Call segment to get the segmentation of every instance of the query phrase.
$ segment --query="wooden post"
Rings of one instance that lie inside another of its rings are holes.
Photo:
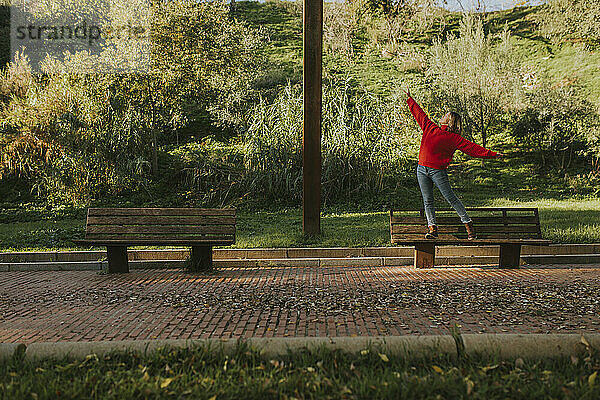
[[[321,121],[322,99],[322,43],[323,21],[323,0],[304,0],[304,8],[303,21],[304,25],[303,46],[303,95],[304,109],[303,132],[303,232],[310,234],[320,234],[321,159]]]
[[[212,271],[212,247],[208,246],[193,246],[191,250],[191,257],[190,255],[191,266],[190,268],[192,272],[208,271]]]
[[[128,265],[127,248],[126,246],[107,246],[108,273],[128,273],[129,271]]]
[[[521,244],[500,244],[499,265],[500,268],[518,268],[520,264],[520,258]]]
[[[435,244],[431,243],[419,243],[415,245],[414,258],[414,268],[433,268],[435,264]]]

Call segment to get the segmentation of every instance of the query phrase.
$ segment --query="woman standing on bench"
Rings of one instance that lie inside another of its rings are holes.
[[[407,100],[410,110],[423,132],[420,146],[419,159],[417,170],[417,177],[424,203],[425,214],[427,219],[429,232],[424,236],[428,239],[436,239],[438,234],[435,216],[433,188],[434,183],[448,202],[457,212],[466,228],[468,239],[476,239],[472,221],[466,211],[464,206],[451,189],[446,169],[451,162],[454,153],[457,149],[473,157],[480,158],[494,158],[503,157],[503,154],[486,149],[463,138],[460,134],[462,130],[462,123],[461,116],[454,112],[449,112],[441,118],[439,126],[432,122],[421,108],[410,95],[410,91],[406,89]]]

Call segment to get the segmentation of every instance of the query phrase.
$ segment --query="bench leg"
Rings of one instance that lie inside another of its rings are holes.
[[[500,244],[499,267],[502,268],[518,268],[520,264],[520,258],[521,244]]]
[[[415,268],[433,268],[435,263],[435,244],[431,243],[424,243],[415,245],[414,258],[414,264]]]
[[[190,268],[192,272],[207,271],[212,271],[212,246],[193,246],[191,250],[191,268]]]
[[[107,246],[108,272],[109,273],[127,273],[129,272],[127,252],[127,246]]]

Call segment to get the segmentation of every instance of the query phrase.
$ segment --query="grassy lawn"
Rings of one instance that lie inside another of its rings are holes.
[[[480,160],[458,157],[450,168],[450,179],[456,192],[467,207],[493,206],[539,207],[543,236],[557,243],[600,243],[600,197],[588,189],[578,191],[582,194],[573,194],[576,189],[571,187],[563,180],[537,174],[532,163],[526,156],[515,155],[504,161],[489,161],[482,164]],[[399,188],[385,190],[379,199],[365,199],[363,204],[324,205],[322,211],[322,235],[317,238],[302,235],[302,211],[300,207],[290,208],[275,207],[267,208],[250,208],[242,204],[238,209],[236,247],[244,248],[263,247],[343,247],[390,246],[389,229],[389,209],[413,209],[421,207],[422,201],[416,178],[412,176],[399,183]],[[17,205],[5,204],[0,206],[0,251],[77,249],[72,240],[84,236],[86,210],[82,208],[67,208],[51,210],[30,204]],[[436,189],[436,206],[446,208],[447,204]],[[159,204],[166,208],[173,204]]]
[[[533,362],[521,360],[502,361],[479,357],[463,360],[437,356],[412,360],[401,357],[388,356],[373,349],[365,349],[358,355],[324,349],[296,352],[274,359],[265,358],[256,351],[242,344],[233,354],[227,355],[218,351],[209,351],[201,347],[193,349],[163,349],[144,357],[134,353],[113,353],[102,356],[90,355],[85,360],[53,359],[33,361],[14,360],[0,361],[0,399],[86,398],[124,399],[137,398],[261,399],[270,398],[365,398],[457,399],[462,398],[489,399],[568,398],[592,399],[600,397],[600,383],[597,379],[598,359],[594,356],[583,359],[550,359]]]
[[[389,246],[389,211],[352,211],[339,206],[335,209],[325,209],[322,218],[322,236],[318,238],[304,237],[301,232],[302,213],[300,208],[255,211],[241,210],[238,214],[236,247],[244,248],[261,247],[342,247]],[[74,209],[67,211],[41,211],[33,209],[5,209],[0,215],[0,250],[7,251],[73,249],[79,248],[70,241],[82,237],[85,229],[85,209]],[[535,200],[519,201],[499,196],[484,203],[473,200],[464,202],[470,205],[536,207],[540,208],[540,215],[543,236],[557,243],[600,243],[600,198],[579,198],[573,197],[562,199],[542,198]],[[443,205],[443,199],[438,199],[438,204]]]

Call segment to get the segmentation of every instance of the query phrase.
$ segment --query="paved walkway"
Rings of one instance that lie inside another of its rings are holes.
[[[448,334],[448,327],[456,323],[463,333],[555,333],[596,332],[600,331],[600,264],[554,268],[535,266],[514,270],[501,270],[494,268],[440,268],[424,270],[402,267],[274,267],[221,269],[215,274],[188,274],[180,270],[135,270],[125,275],[103,275],[94,271],[0,272],[0,342],[81,341],[223,337],[408,335],[413,334]]]

